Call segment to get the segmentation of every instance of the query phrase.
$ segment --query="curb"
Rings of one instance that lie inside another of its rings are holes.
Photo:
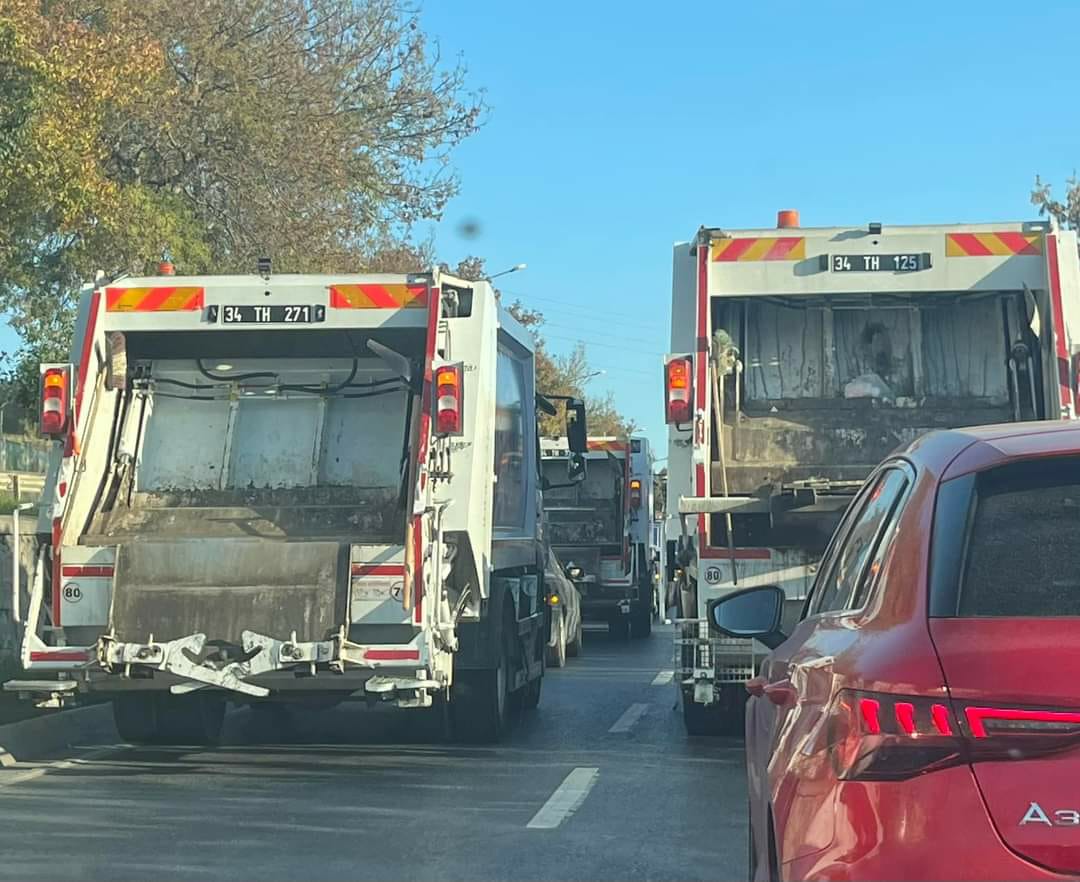
[[[41,759],[73,746],[89,746],[116,743],[119,739],[113,721],[110,703],[105,703],[88,707],[72,709],[0,726],[0,768],[14,762]]]

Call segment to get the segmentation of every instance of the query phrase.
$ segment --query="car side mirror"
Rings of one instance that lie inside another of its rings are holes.
[[[725,595],[707,604],[707,617],[711,629],[729,637],[756,639],[773,650],[788,638],[780,629],[785,598],[784,592],[778,586],[765,586],[745,589]]]
[[[588,450],[587,433],[587,423],[585,405],[581,399],[571,398],[566,401],[566,433],[569,450],[573,453],[584,455]]]

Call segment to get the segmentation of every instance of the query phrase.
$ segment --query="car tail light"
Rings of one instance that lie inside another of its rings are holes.
[[[43,435],[54,438],[62,437],[67,429],[70,416],[70,408],[71,386],[70,382],[71,372],[70,366],[52,366],[43,368],[41,384],[41,401],[40,430]]]
[[[962,740],[956,735],[957,725],[947,699],[841,690],[834,699],[826,724],[827,742],[835,773],[842,780],[902,780],[965,761]]]
[[[972,761],[996,759],[1020,759],[1068,750],[1075,750],[1080,742],[1080,710],[989,705],[984,703],[968,702],[960,706],[961,730],[966,739]]]
[[[437,368],[435,372],[436,423],[436,432],[441,435],[454,435],[462,433],[462,365],[445,365]]]
[[[692,398],[693,388],[691,359],[687,357],[670,359],[665,368],[665,403],[666,423],[675,424],[690,422],[692,414]]]
[[[637,509],[641,507],[642,501],[642,485],[640,479],[631,479],[629,489],[629,500],[632,508]]]

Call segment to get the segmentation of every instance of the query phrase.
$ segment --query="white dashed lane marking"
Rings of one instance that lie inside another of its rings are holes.
[[[530,829],[553,829],[558,827],[579,808],[596,782],[599,772],[598,768],[579,767],[572,770],[526,826]]]
[[[611,733],[621,733],[628,732],[640,719],[648,711],[648,704],[636,703],[630,706],[608,731]]]
[[[652,681],[652,685],[657,686],[666,685],[672,682],[674,677],[674,671],[670,670],[665,670],[659,672]]]

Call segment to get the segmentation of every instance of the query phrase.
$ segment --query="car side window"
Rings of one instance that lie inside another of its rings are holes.
[[[817,587],[809,609],[809,615],[852,608],[857,586],[861,588],[863,582],[873,582],[862,578],[883,530],[890,522],[890,516],[909,481],[904,471],[893,467],[881,473],[876,479],[849,531],[828,562],[830,569],[822,575],[822,581]]]
[[[908,482],[901,491],[879,533],[879,537],[870,563],[856,587],[848,607],[853,610],[861,609],[867,602],[877,582],[884,560],[896,537],[899,520],[909,495],[908,490],[911,482]]]

